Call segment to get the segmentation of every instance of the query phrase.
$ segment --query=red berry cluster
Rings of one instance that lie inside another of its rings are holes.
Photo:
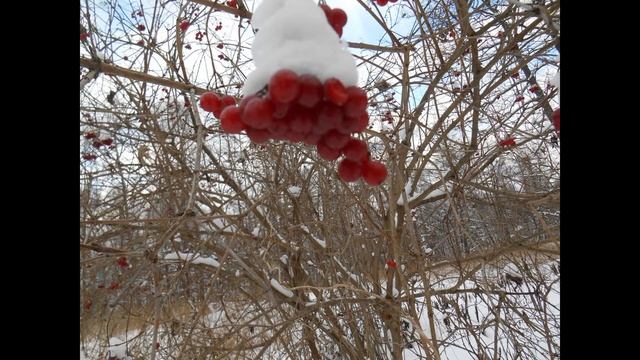
[[[82,156],[83,159],[89,161],[96,160],[97,158],[97,156],[93,154],[87,153],[83,153]]]
[[[200,105],[203,110],[213,113],[216,118],[220,118],[221,114],[225,108],[229,106],[236,105],[236,99],[229,95],[225,95],[221,97],[212,92],[207,92],[202,94],[200,98]]]
[[[391,269],[395,269],[397,268],[397,264],[395,260],[391,259],[388,259],[386,262],[387,266]]]
[[[560,131],[560,108],[557,108],[552,114],[552,122],[555,129],[559,137]]]
[[[243,97],[238,106],[225,102],[212,92],[203,94],[200,99],[201,107],[219,117],[222,130],[231,134],[237,134],[245,131],[250,140],[259,145],[271,139],[287,141],[292,143],[303,142],[307,145],[315,145],[321,158],[330,161],[338,159],[342,155],[346,156],[338,165],[338,172],[342,180],[346,182],[356,181],[362,177],[369,185],[380,185],[387,177],[387,170],[384,164],[370,159],[366,142],[353,138],[352,134],[359,133],[366,129],[369,121],[367,110],[368,99],[365,91],[356,86],[346,87],[337,78],[331,78],[322,83],[317,77],[307,74],[299,75],[290,70],[284,69],[274,73],[265,91]]]
[[[126,257],[122,256],[124,257],[120,257],[117,261],[118,266],[121,268],[125,269],[129,267],[129,264]]]
[[[97,139],[97,138],[93,140],[92,145],[94,147],[99,149],[100,147],[104,145],[107,146],[111,146],[113,143],[113,139],[109,138],[101,139]]]
[[[189,28],[190,24],[191,25],[189,21],[185,20],[184,20],[180,22],[179,25],[180,30],[184,32],[185,31]]]
[[[80,34],[80,41],[86,41],[88,39],[89,35],[88,31]]]
[[[504,148],[507,148],[511,147],[516,146],[516,143],[514,138],[512,137],[507,137],[509,138],[504,139],[499,142],[499,145]]]
[[[375,0],[375,2],[380,6],[384,6],[388,4],[386,3],[395,3],[399,0]]]
[[[327,20],[336,33],[341,37],[343,33],[343,28],[347,22],[347,15],[342,9],[338,8],[331,9],[328,5],[324,4],[320,4],[321,9],[324,11]]]

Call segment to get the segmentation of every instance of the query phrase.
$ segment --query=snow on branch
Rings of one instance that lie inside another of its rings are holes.
[[[280,284],[277,280],[272,278],[270,281],[272,287],[276,290],[283,295],[288,298],[294,297],[294,293],[289,289]]]
[[[178,252],[176,253],[171,253],[164,256],[163,260],[169,261],[173,261],[182,260],[194,264],[201,264],[211,266],[216,268],[220,268],[220,263],[212,257],[206,257],[196,253],[186,253]]]

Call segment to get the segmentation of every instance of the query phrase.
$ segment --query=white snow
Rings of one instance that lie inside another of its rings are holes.
[[[344,272],[348,274],[351,279],[355,282],[358,283],[359,281],[358,277],[354,274],[347,270],[347,269],[334,255],[333,259],[340,267]]]
[[[287,265],[288,263],[288,256],[285,254],[280,257],[280,261],[284,264]]]
[[[310,232],[306,225],[300,225],[300,228],[308,235],[317,243],[323,248],[326,248],[326,241],[319,239],[312,234]]]
[[[196,253],[186,253],[179,252],[175,253],[170,253],[164,256],[164,260],[170,261],[183,260],[189,262],[193,264],[201,264],[219,268],[221,264],[217,260],[212,257],[206,257]]]
[[[260,233],[260,229],[257,225],[252,231],[252,235],[257,237],[257,235],[258,237]]]
[[[270,281],[272,287],[286,297],[290,298],[294,296],[294,293],[290,290],[282,285],[275,279],[272,278]]]
[[[430,193],[425,199],[433,198],[439,196],[446,194],[446,193],[445,189],[439,188]],[[413,196],[408,196],[409,192],[407,190],[407,198],[408,202],[410,202],[417,198],[422,194],[424,190],[417,190],[414,194]],[[404,205],[404,199],[402,195],[402,193],[397,201],[397,205],[401,206]],[[447,191],[451,191],[448,185],[447,187]]]
[[[300,192],[301,192],[301,188],[297,186],[290,186],[288,189],[289,194],[293,196],[299,196]]]
[[[126,351],[126,341],[123,340],[117,337],[113,337],[109,339],[109,346],[107,352],[111,358],[114,356],[120,359],[125,360],[133,359],[131,357],[127,356]]]
[[[548,82],[552,85],[558,88],[559,91],[560,89],[560,70],[558,70],[556,74],[555,73],[554,77]]]
[[[333,77],[340,79],[345,86],[352,86],[357,84],[358,74],[355,61],[351,54],[328,23],[324,13],[312,0],[264,0],[253,14],[252,23],[254,28],[258,31],[255,37],[252,49],[253,60],[256,68],[246,79],[243,91],[245,95],[256,93],[266,85],[273,74],[282,69],[289,69],[299,74],[312,74],[318,77],[322,82]]]

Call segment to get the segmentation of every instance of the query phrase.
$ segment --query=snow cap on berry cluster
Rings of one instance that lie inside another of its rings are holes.
[[[256,10],[252,18],[252,23],[257,32],[252,49],[253,58],[256,70],[249,75],[245,83],[243,91],[245,96],[256,93],[267,85],[273,74],[282,69],[289,69],[300,75],[305,74],[311,74],[317,76],[321,82],[333,77],[338,78],[346,86],[357,86],[358,75],[355,60],[339,38],[328,22],[324,13],[312,0],[264,0]]]

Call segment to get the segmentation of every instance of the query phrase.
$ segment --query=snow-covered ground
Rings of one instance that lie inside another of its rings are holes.
[[[432,274],[430,290],[434,324],[440,357],[444,360],[511,359],[549,359],[559,354],[559,261],[549,260],[535,266],[524,262],[504,262],[499,266],[482,266],[472,274],[465,273],[465,280],[461,280],[458,272],[452,268]],[[209,304],[210,312],[201,318],[200,326],[211,331],[206,341],[210,341],[210,346],[221,346],[220,342],[246,345],[247,339],[258,344],[278,330],[263,332],[265,327],[274,326],[276,330],[290,321],[279,316],[283,313],[271,311],[266,315],[254,305],[235,303],[222,307],[218,304]],[[85,341],[85,351],[81,351],[81,359],[130,359],[149,358],[153,335],[153,329],[148,327],[142,335],[139,330],[94,341]],[[433,338],[421,280],[416,277],[409,282],[414,284],[411,292],[415,297],[415,309],[421,329],[417,329],[407,308],[407,302],[403,303],[400,318],[405,347],[403,359],[427,359],[421,344]],[[286,351],[284,347],[302,340],[301,331],[314,323],[297,319],[291,326],[286,339],[270,343],[268,350],[260,346],[242,351],[248,358],[277,359],[296,359],[296,352]],[[180,351],[183,333],[170,335],[161,326],[156,359],[174,359]],[[337,300],[334,290],[321,291],[321,299],[309,295],[311,301],[299,311],[311,311],[320,324],[329,324],[321,313],[324,306],[340,311],[340,305],[323,305]],[[325,359],[347,359],[318,327],[314,326],[319,350]],[[386,345],[388,338],[381,334],[375,350],[381,358],[392,358]],[[294,296],[292,291],[273,279],[271,283],[276,292],[290,298]],[[386,294],[368,297],[372,305]],[[344,334],[350,334],[349,326],[340,319]],[[394,290],[394,297],[407,296],[406,291],[398,292]],[[367,316],[375,313],[376,306],[369,306]],[[293,310],[290,306],[282,304],[281,309]],[[254,327],[263,329],[253,334]]]

